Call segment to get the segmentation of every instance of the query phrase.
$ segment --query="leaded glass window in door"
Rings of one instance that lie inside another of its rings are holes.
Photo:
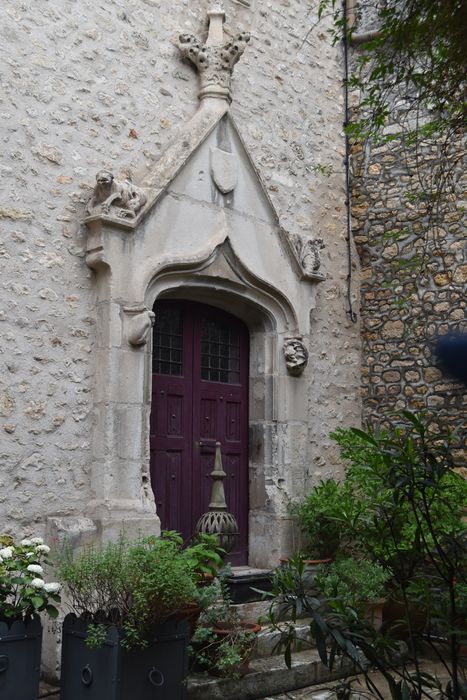
[[[178,376],[182,376],[182,321],[181,312],[176,309],[169,308],[157,310],[153,333],[153,373],[167,375]]]
[[[201,379],[214,382],[240,384],[240,338],[238,332],[219,321],[211,319],[203,318],[201,329]]]

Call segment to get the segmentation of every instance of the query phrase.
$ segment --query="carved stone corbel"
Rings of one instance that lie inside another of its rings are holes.
[[[325,248],[324,239],[304,236],[300,234],[293,234],[283,229],[282,234],[286,241],[299,272],[300,278],[312,281],[322,281],[326,278],[320,270],[321,266],[321,256],[320,251]]]
[[[129,344],[135,347],[138,347],[146,344],[155,319],[155,314],[144,306],[139,308],[125,308],[124,311],[130,317],[127,322],[127,329],[126,336]]]
[[[86,206],[86,214],[89,216],[104,216],[121,220],[133,220],[146,203],[147,199],[146,193],[139,187],[135,185],[129,180],[122,181],[115,178],[111,172],[106,170],[101,170],[96,175],[96,183],[94,187],[93,193]]]
[[[286,365],[289,373],[294,376],[299,376],[304,370],[308,362],[309,355],[308,351],[302,341],[302,336],[291,337],[285,338],[283,348]]]

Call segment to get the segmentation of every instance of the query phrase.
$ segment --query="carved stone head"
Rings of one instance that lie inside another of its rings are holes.
[[[109,171],[105,170],[100,170],[96,175],[96,181],[98,185],[101,185],[105,187],[109,187],[114,179],[114,178],[113,174]]]
[[[296,376],[301,374],[307,365],[309,354],[301,339],[297,337],[293,338],[289,338],[284,341],[284,353],[286,365],[289,373]]]

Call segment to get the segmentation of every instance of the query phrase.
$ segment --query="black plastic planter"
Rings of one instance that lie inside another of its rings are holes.
[[[146,648],[128,651],[121,647],[122,630],[114,626],[109,628],[106,640],[102,646],[92,650],[86,645],[87,623],[69,614],[64,621],[63,628],[60,700],[185,700],[184,680],[188,666],[187,648],[189,639],[189,626],[187,620],[170,620],[155,628]]]
[[[38,697],[39,691],[40,665],[41,658],[42,628],[40,618],[36,617],[25,622],[18,620],[11,623],[0,622],[0,698],[6,700],[22,700],[29,699],[34,700]]]

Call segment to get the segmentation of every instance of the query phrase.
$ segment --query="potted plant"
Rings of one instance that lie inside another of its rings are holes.
[[[322,566],[330,563],[336,556],[339,551],[350,547],[348,520],[357,521],[359,513],[358,504],[352,496],[350,489],[346,483],[340,483],[333,479],[319,482],[301,502],[292,507],[305,538],[303,550],[303,555],[305,566],[305,575],[312,584],[315,575]]]
[[[175,614],[177,617],[187,619],[190,627],[190,634],[193,635],[195,630],[197,621],[201,612],[206,606],[205,600],[209,598],[209,591],[206,595],[200,589],[212,583],[216,574],[223,564],[222,557],[226,552],[220,547],[216,536],[203,533],[198,534],[185,548],[182,536],[177,531],[162,531],[162,538],[169,540],[175,544],[195,576],[197,591],[194,599],[185,603],[183,607],[177,610]]]
[[[465,573],[467,561],[467,523],[465,516],[467,505],[467,482],[453,470],[453,458],[449,434],[443,434],[422,415],[406,411],[385,428],[370,428],[367,432],[357,429],[337,430],[333,436],[341,447],[343,457],[349,459],[345,482],[357,506],[350,518],[342,508],[335,518],[346,524],[355,555],[378,563],[390,577],[385,587],[392,600],[400,603],[397,620],[377,630],[351,605],[341,604],[344,598],[335,598],[335,606],[303,584],[303,562],[298,557],[276,571],[272,586],[274,597],[269,619],[281,631],[286,663],[291,665],[291,654],[297,637],[296,620],[304,614],[311,619],[310,629],[322,661],[332,671],[336,659],[345,659],[363,673],[369,689],[383,698],[368,674],[368,668],[375,667],[385,680],[392,698],[402,700],[407,697],[430,697],[434,687],[447,697],[466,697],[467,688],[461,673],[460,657],[465,631],[462,610],[466,609]],[[421,671],[417,633],[421,632],[449,675],[447,683]],[[400,628],[404,624],[409,653],[401,658],[396,628]],[[420,613],[420,605],[429,611],[428,626],[419,626],[414,613]],[[283,627],[284,612],[288,613],[289,621]]]
[[[10,536],[1,536],[0,541],[0,697],[10,700],[20,700],[37,697],[39,689],[42,629],[39,613],[44,612],[54,619],[59,614],[55,604],[60,602],[60,585],[55,582],[47,583],[44,579],[44,569],[50,549],[39,536],[25,539],[17,543]]]
[[[355,428],[337,430],[331,435],[340,447],[342,456],[350,461],[345,479],[359,507],[359,517],[353,523],[347,520],[347,527],[362,554],[377,562],[392,575],[387,587],[387,598],[383,612],[383,629],[395,637],[414,640],[415,635],[422,633],[433,605],[433,590],[435,600],[446,598],[454,601],[453,609],[446,605],[444,615],[446,619],[452,618],[450,627],[455,628],[454,619],[458,605],[455,582],[465,567],[465,543],[467,528],[464,516],[467,503],[467,482],[454,471],[449,434],[440,434],[423,415],[404,411],[392,426],[371,428],[366,432]]]
[[[98,547],[88,547],[74,557],[69,547],[65,547],[60,555],[59,572],[74,612],[65,618],[63,628],[61,700],[97,699],[120,700],[153,698],[157,687],[158,698],[169,700],[180,700],[185,697],[184,677],[187,670],[187,647],[189,639],[189,626],[180,611],[196,597],[196,574],[174,538],[149,538],[129,543],[123,536],[118,542]]]
[[[382,622],[382,612],[384,601],[385,584],[390,580],[390,573],[377,563],[367,559],[344,558],[331,563],[325,571],[317,574],[315,579],[316,587],[319,593],[327,599],[328,604],[332,607],[344,606],[352,608],[358,613],[362,612],[364,617],[374,626],[376,630],[380,629]]]
[[[183,550],[183,554],[195,574],[197,585],[200,586],[211,584],[218,572],[223,567],[223,558],[226,553],[224,549],[220,547],[217,536],[204,533],[198,533],[184,548],[182,535],[174,531],[163,531],[162,536],[166,539],[170,539],[176,543],[181,550]]]
[[[195,666],[201,670],[206,670],[212,675],[234,678],[239,678],[247,673],[250,657],[256,642],[256,638],[261,629],[260,625],[241,621],[237,612],[231,602],[227,577],[228,570],[224,570],[206,593],[206,600],[207,604],[200,617],[198,625],[192,640],[195,651]]]

